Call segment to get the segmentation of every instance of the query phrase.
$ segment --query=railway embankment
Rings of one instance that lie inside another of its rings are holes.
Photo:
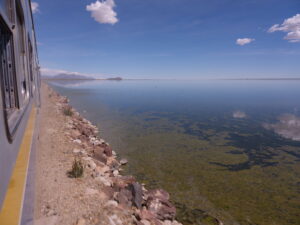
[[[122,166],[128,163],[126,159],[118,159],[117,154],[106,141],[100,138],[98,128],[79,114],[75,109],[70,106],[67,98],[59,95],[46,84],[42,84],[42,101],[39,142],[37,147],[36,160],[35,224],[52,225],[56,224],[71,225],[89,225],[93,224],[106,225],[127,225],[131,224],[144,225],[177,225],[182,224],[175,220],[176,214],[176,209],[170,202],[170,195],[163,189],[149,190],[132,176],[122,175]]]

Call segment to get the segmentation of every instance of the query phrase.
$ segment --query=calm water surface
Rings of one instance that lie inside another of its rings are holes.
[[[185,224],[215,224],[214,218],[219,218],[227,225],[235,224],[278,225],[300,224],[300,141],[296,141],[297,131],[293,133],[295,140],[284,138],[281,131],[289,132],[290,126],[295,127],[300,120],[300,81],[149,81],[97,81],[81,83],[50,83],[56,90],[70,99],[72,105],[83,115],[99,126],[101,134],[118,152],[121,156],[130,159],[125,172],[136,176],[140,182],[144,182],[151,187],[161,187],[170,192],[178,210],[178,218]],[[283,115],[285,119],[281,125],[279,120]]]

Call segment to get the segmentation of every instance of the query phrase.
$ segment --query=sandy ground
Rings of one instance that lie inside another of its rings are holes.
[[[42,104],[41,111],[40,134],[37,148],[36,159],[36,174],[35,197],[35,225],[51,225],[96,224],[132,224],[131,215],[126,211],[119,209],[108,203],[108,198],[104,191],[102,185],[94,181],[92,177],[86,172],[83,178],[74,179],[68,177],[66,173],[71,169],[74,158],[73,150],[79,147],[71,141],[67,134],[68,131],[66,125],[69,119],[58,110],[56,100],[48,86],[42,83]]]

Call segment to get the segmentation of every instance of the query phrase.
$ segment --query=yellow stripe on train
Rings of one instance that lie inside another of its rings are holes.
[[[36,111],[35,107],[33,107],[31,112],[20,148],[15,166],[12,175],[1,212],[0,213],[0,225],[19,225],[21,217],[24,195],[28,167],[33,134],[35,125]]]

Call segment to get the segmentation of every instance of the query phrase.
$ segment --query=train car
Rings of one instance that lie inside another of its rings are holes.
[[[30,0],[0,0],[0,101],[0,225],[26,224],[21,221],[25,210],[29,209],[23,205],[26,204],[26,190],[30,185],[28,177],[28,173],[30,166],[30,159],[36,136],[35,131],[36,120],[40,103],[40,75],[35,32]]]

